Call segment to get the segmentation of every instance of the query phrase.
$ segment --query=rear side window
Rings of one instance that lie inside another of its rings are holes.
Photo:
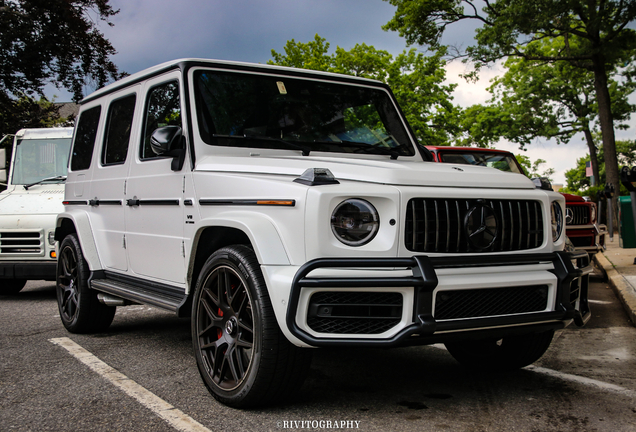
[[[106,165],[121,164],[125,162],[127,154],[132,127],[136,99],[136,95],[135,94],[115,100],[110,104],[108,115],[102,157],[102,164]]]
[[[150,138],[154,130],[158,128],[171,125],[182,126],[180,101],[179,92],[179,83],[176,81],[171,81],[157,86],[150,89],[147,99],[146,106],[146,111],[144,121],[144,127],[143,142],[140,148],[140,159],[152,159],[158,157],[152,150],[150,144]]]
[[[101,111],[101,106],[97,106],[81,113],[77,126],[71,161],[71,171],[87,170],[90,166],[98,127]]]

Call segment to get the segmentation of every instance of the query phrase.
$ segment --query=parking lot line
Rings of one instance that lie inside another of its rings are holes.
[[[546,375],[563,380],[569,381],[588,386],[595,387],[602,390],[620,394],[633,398],[636,397],[636,391],[632,390],[616,385],[593,379],[576,375],[561,372],[551,369],[530,365],[523,368],[527,370]],[[435,344],[429,346],[439,349],[446,350],[446,347],[442,344]]]
[[[100,375],[153,412],[179,431],[210,432],[211,431],[184,413],[149,391],[107,364],[70,339],[65,337],[61,338],[50,339],[49,341],[62,347],[92,370]]]
[[[632,398],[636,397],[636,391],[631,390],[620,386],[589,378],[571,374],[565,373],[550,369],[531,365],[524,368],[525,369],[564,380],[574,382],[588,386],[592,386],[607,391],[624,395]]]

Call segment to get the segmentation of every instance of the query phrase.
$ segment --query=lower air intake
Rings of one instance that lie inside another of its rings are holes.
[[[538,285],[536,286],[529,286],[505,288],[477,289],[450,291],[439,291],[436,296],[434,317],[437,321],[442,320],[475,318],[544,311],[548,305],[548,285]]]
[[[401,293],[349,292],[317,292],[310,297],[307,325],[313,330],[319,333],[346,334],[380,334],[397,325],[401,321],[403,297]]]

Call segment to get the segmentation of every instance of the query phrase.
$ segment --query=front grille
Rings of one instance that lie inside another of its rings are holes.
[[[452,291],[439,291],[436,296],[434,316],[436,320],[445,320],[496,316],[543,311],[547,308],[548,294],[548,285],[543,285],[532,286],[462,290]]]
[[[544,239],[544,228],[541,202],[528,200],[492,200],[415,198],[410,200],[407,205],[405,227],[405,244],[408,250],[415,252],[459,253],[470,252],[492,252],[525,250],[540,247]],[[497,222],[496,238],[490,247],[478,249],[469,243],[465,229],[465,219],[471,208],[480,204],[487,205],[493,209]]]
[[[30,255],[34,255],[41,254],[43,249],[43,236],[41,232],[22,232],[4,231],[0,233],[0,254],[13,255],[25,254]]]
[[[568,225],[586,225],[590,224],[590,205],[568,205],[566,202],[566,211],[568,214],[568,216],[572,218],[571,221],[567,222]]]
[[[401,293],[373,292],[317,292],[312,295],[309,302],[307,325],[313,330],[320,333],[351,334],[377,334],[385,332],[395,326],[401,321],[403,298]]]

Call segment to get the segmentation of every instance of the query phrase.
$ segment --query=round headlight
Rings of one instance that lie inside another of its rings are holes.
[[[332,231],[338,240],[349,246],[361,246],[370,242],[375,236],[379,229],[379,216],[377,211],[371,203],[361,199],[347,199],[339,204],[334,210],[331,217],[331,225]]]
[[[558,202],[553,202],[551,206],[551,216],[552,234],[553,242],[556,242],[560,237],[562,233],[563,229],[563,212],[561,207]]]

